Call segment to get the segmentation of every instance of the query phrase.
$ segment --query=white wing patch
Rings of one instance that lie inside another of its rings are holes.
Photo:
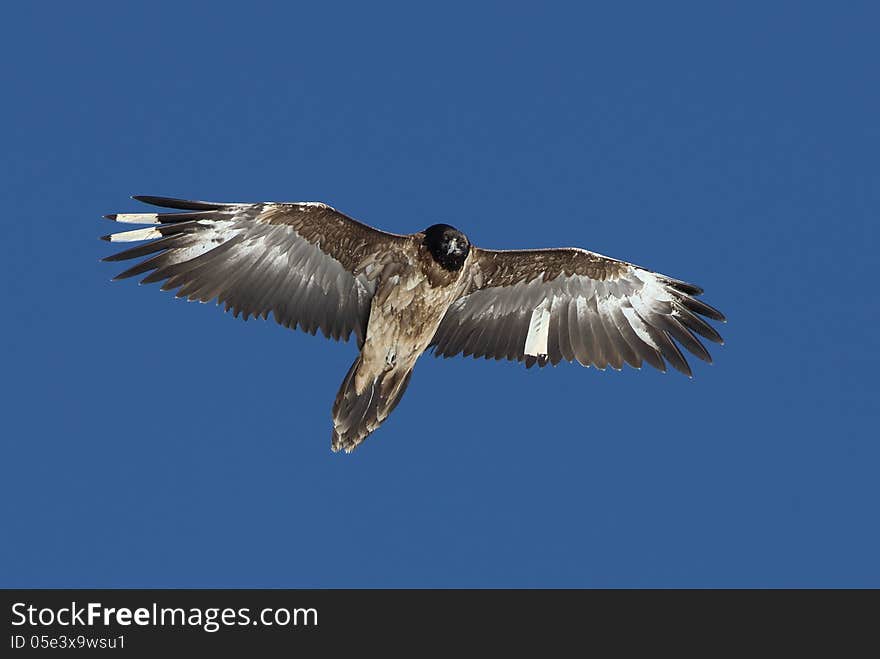
[[[636,267],[633,271],[637,278],[642,281],[644,285],[642,289],[636,294],[643,299],[647,301],[653,300],[662,301],[671,301],[672,297],[666,289],[658,280],[655,274]]]
[[[530,321],[528,333],[525,341],[524,354],[535,357],[547,355],[547,350],[550,319],[550,311],[546,304],[533,310]]]
[[[149,240],[162,237],[162,233],[158,229],[152,228],[145,228],[112,234],[108,237],[110,242],[129,242]]]
[[[156,213],[138,213],[136,214],[116,214],[113,219],[117,222],[125,223],[144,224],[159,224],[160,222]]]

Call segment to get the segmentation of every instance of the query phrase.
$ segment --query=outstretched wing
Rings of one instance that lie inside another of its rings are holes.
[[[148,273],[141,283],[164,281],[162,290],[178,289],[175,296],[205,302],[215,299],[235,316],[267,318],[271,312],[278,324],[315,334],[319,328],[327,337],[347,340],[354,331],[360,345],[363,341],[377,276],[395,254],[394,246],[405,238],[366,226],[326,205],[318,202],[235,204],[200,202],[138,195],[139,201],[184,212],[123,214],[107,215],[108,219],[124,223],[147,224],[152,226],[102,237],[111,242],[151,241],[104,258],[113,261],[148,257],[117,276],[116,280]]]
[[[619,370],[625,362],[638,369],[644,361],[665,372],[667,360],[673,367],[691,377],[691,370],[677,343],[704,361],[711,362],[710,355],[696,335],[720,344],[721,335],[700,316],[724,322],[722,313],[695,298],[703,292],[699,287],[623,262],[580,249],[554,249],[511,251],[475,250],[468,290],[449,308],[432,342],[436,354],[446,357],[457,355],[524,361],[528,367],[567,360],[604,369],[609,365]]]

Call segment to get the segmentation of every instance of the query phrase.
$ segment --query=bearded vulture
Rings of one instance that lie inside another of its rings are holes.
[[[150,226],[103,236],[112,243],[142,242],[103,260],[114,261],[144,258],[114,279],[147,274],[141,283],[162,282],[162,290],[176,290],[176,297],[205,302],[216,300],[235,316],[268,318],[270,312],[280,325],[347,341],[353,333],[360,351],[342,383],[332,409],[331,449],[350,452],[386,420],[405,392],[417,359],[428,347],[443,358],[458,355],[513,360],[543,367],[564,360],[598,368],[650,365],[664,372],[667,364],[690,377],[692,372],[678,345],[710,364],[710,355],[696,335],[720,345],[723,338],[703,318],[724,322],[723,314],[697,298],[703,291],[699,287],[628,263],[576,248],[517,250],[490,250],[474,247],[463,233],[443,223],[409,235],[396,235],[367,226],[320,202],[215,203],[136,195],[136,200],[175,211],[106,215],[115,222]]]

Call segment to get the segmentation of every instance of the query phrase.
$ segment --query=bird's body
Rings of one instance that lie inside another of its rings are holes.
[[[695,298],[703,291],[697,287],[621,261],[576,248],[500,251],[474,248],[463,233],[447,225],[434,225],[411,235],[395,235],[366,226],[319,202],[229,204],[146,197],[136,199],[185,212],[110,215],[116,222],[148,224],[154,227],[104,236],[112,242],[152,241],[111,256],[106,261],[150,257],[119,275],[118,279],[151,271],[143,282],[164,281],[163,289],[178,289],[177,296],[207,302],[215,299],[236,315],[273,317],[282,325],[345,340],[355,333],[360,351],[343,382],[333,406],[332,450],[352,450],[385,420],[404,394],[417,359],[432,346],[436,355],[504,358],[541,366],[566,360],[602,368],[640,367],[644,361],[664,371],[667,362],[689,376],[691,371],[677,344],[707,362],[711,359],[696,334],[720,344],[722,338],[699,316],[724,321],[721,313]]]
[[[380,370],[390,366],[410,368],[429,345],[447,309],[460,293],[463,271],[437,273],[439,266],[425,258],[418,258],[415,263],[408,264],[397,274],[380,282],[371,306],[365,341],[361,352],[364,360],[363,376],[376,373]]]
[[[387,417],[404,393],[416,361],[429,346],[446,311],[462,290],[465,269],[447,270],[438,264],[418,236],[413,238],[409,249],[403,252],[415,256],[397,263],[393,273],[381,278],[371,305],[365,340],[359,356],[340,390],[333,408],[334,428],[331,445],[334,449],[355,447]],[[366,412],[360,409],[359,403],[367,406]]]

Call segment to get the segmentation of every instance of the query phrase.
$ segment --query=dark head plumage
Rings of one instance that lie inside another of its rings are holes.
[[[470,251],[470,242],[464,234],[453,227],[445,224],[436,224],[427,228],[424,232],[424,243],[435,261],[445,269],[451,271],[457,271],[461,269]]]

